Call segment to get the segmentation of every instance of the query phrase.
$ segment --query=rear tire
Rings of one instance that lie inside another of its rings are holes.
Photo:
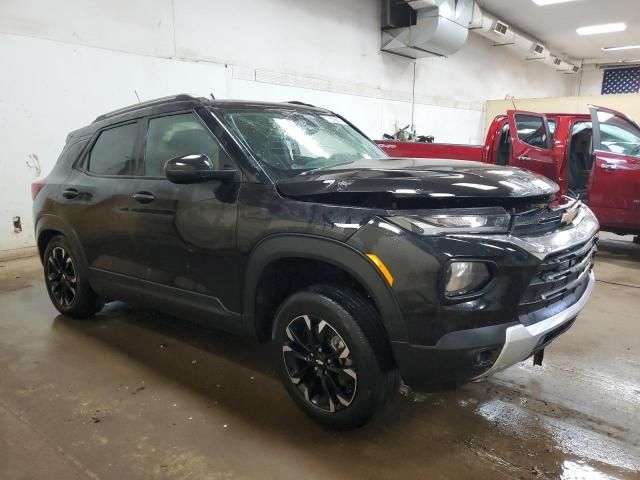
[[[317,285],[292,295],[283,302],[276,314],[272,335],[274,355],[281,379],[291,397],[304,412],[318,422],[331,428],[341,430],[355,429],[364,425],[394,396],[399,386],[399,376],[392,359],[385,332],[375,309],[358,293],[348,288],[325,285]]]
[[[78,318],[89,318],[102,309],[104,301],[97,296],[90,287],[87,276],[87,270],[67,239],[60,235],[51,239],[45,250],[43,258],[45,283],[50,299],[57,310],[62,314]]]

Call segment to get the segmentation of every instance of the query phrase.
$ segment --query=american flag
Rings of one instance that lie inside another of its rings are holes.
[[[633,68],[626,68],[606,69],[604,75],[602,89],[602,94],[612,94],[635,93],[640,93],[640,67],[635,67]]]

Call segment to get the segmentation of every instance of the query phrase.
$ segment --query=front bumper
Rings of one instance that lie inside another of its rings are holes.
[[[591,296],[595,283],[595,278],[592,271],[588,273],[589,278],[587,287],[579,301],[567,309],[547,319],[529,326],[519,324],[507,328],[505,342],[496,361],[490,369],[480,375],[476,379],[484,378],[528,358],[546,346],[555,338],[566,331],[585,306]]]
[[[481,242],[485,245],[511,247],[510,252],[497,262],[500,271],[505,272],[504,289],[499,284],[477,301],[435,308],[432,315],[424,312],[420,318],[418,308],[415,315],[422,320],[423,329],[429,325],[454,327],[440,336],[431,344],[420,341],[393,341],[392,346],[402,378],[411,387],[421,390],[432,390],[461,384],[488,376],[532,356],[568,329],[590,298],[595,282],[591,267],[591,261],[597,239],[598,222],[590,211],[584,208],[578,221],[571,227],[537,237],[489,236],[455,236],[469,242]],[[526,257],[515,257],[522,251],[536,259],[525,266]],[[464,317],[471,318],[467,325],[455,328]],[[508,271],[504,264],[510,261],[514,263]],[[519,277],[518,261],[523,266]],[[518,287],[514,290],[508,290],[517,283]]]
[[[393,342],[392,346],[404,382],[416,390],[428,391],[457,386],[475,380],[482,379],[530,357],[569,329],[590,298],[595,284],[594,274],[591,270],[588,274],[588,284],[578,301],[563,311],[529,326],[516,322],[451,332],[442,337],[435,346],[414,345],[401,342]]]

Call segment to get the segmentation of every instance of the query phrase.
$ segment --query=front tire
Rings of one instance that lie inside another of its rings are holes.
[[[285,300],[276,314],[273,331],[274,354],[282,382],[290,395],[301,409],[315,420],[334,429],[347,430],[363,426],[390,400],[399,387],[399,377],[390,357],[390,352],[377,312],[361,295],[350,289],[325,285],[318,285],[294,294]]]
[[[90,287],[87,277],[87,270],[82,263],[80,257],[74,251],[67,239],[63,236],[59,235],[50,240],[45,250],[43,258],[45,283],[50,299],[57,310],[62,314],[78,318],[89,318],[102,309],[104,301],[97,296]]]

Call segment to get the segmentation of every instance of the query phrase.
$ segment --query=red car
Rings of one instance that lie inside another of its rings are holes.
[[[487,163],[520,167],[542,174],[560,184],[560,193],[580,198],[594,211],[604,230],[620,234],[640,235],[640,126],[622,113],[602,107],[591,107],[591,115],[557,113],[543,114],[513,110],[496,117],[490,126],[484,146],[433,144],[412,142],[376,141],[391,157],[444,158],[479,161]]]

